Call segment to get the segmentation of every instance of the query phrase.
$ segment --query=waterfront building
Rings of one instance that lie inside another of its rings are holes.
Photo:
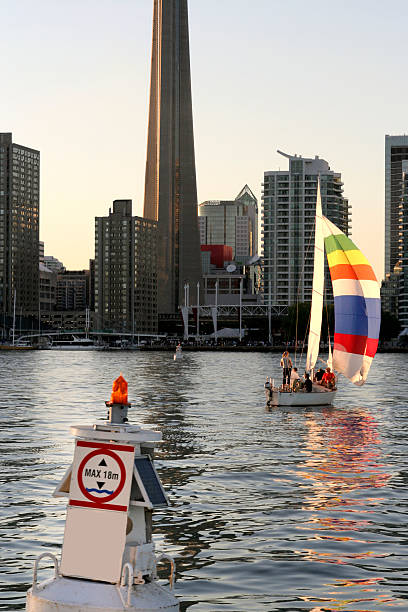
[[[95,314],[98,329],[110,329],[120,332],[132,332],[157,333],[157,222],[149,219],[132,216],[132,200],[115,200],[108,217],[96,217],[95,222]]]
[[[226,270],[214,269],[207,274],[203,276],[203,305],[215,305],[216,302],[218,306],[227,305],[239,305],[240,301],[241,281],[243,284],[242,293],[246,292],[246,285],[244,288],[245,275],[240,268],[229,274]]]
[[[89,259],[89,288],[88,303],[90,311],[94,312],[95,308],[95,259]]]
[[[12,314],[15,294],[16,300],[16,311],[23,314],[37,313],[39,305],[39,223],[40,181],[40,151],[14,143],[11,133],[0,133],[0,311],[3,315]]]
[[[237,305],[241,302],[258,304],[259,283],[258,282],[260,274],[259,257],[255,257],[244,265],[233,261],[232,256],[232,247],[224,245],[201,245],[203,260],[203,281],[202,304],[207,305]]]
[[[94,329],[95,325],[94,318],[94,313],[88,310],[64,311],[60,311],[53,309],[55,310],[49,311],[45,310],[41,312],[41,331],[46,334],[47,330],[55,331],[58,330],[66,332],[67,331],[85,331]]]
[[[314,226],[318,176],[320,176],[323,214],[348,236],[350,232],[350,207],[348,201],[343,195],[343,186],[340,173],[331,170],[326,160],[318,158],[305,158],[295,155],[289,155],[279,152],[288,159],[290,169],[282,171],[265,171],[263,184],[261,236],[263,259],[263,269],[262,290],[265,304],[276,306],[286,306],[301,302],[310,302],[312,295],[314,248]],[[332,298],[330,280],[326,284],[326,298],[329,302]],[[326,274],[328,279],[327,265]]]
[[[49,269],[41,262],[39,264],[39,273],[40,295],[39,307],[41,315],[52,312],[55,308],[56,304],[56,295],[57,277],[56,273]]]
[[[212,200],[203,202],[199,206],[199,225],[201,245],[225,245],[231,247],[233,252],[233,257],[238,263],[243,263],[258,253],[258,201],[248,186],[246,184],[234,200]]]
[[[176,313],[184,298],[184,285],[196,286],[201,279],[200,243],[198,230],[196,178],[192,110],[187,0],[154,0],[150,98],[144,206],[144,217],[158,222],[158,242],[157,251],[158,273],[158,313]]]

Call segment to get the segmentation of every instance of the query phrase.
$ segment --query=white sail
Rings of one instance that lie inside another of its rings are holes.
[[[314,268],[313,280],[312,301],[306,365],[306,372],[314,368],[318,356],[319,350],[322,319],[324,284],[324,242],[322,213],[320,183],[320,176],[318,180],[315,225]]]
[[[333,359],[331,345],[331,341],[329,336],[328,356],[327,365],[332,371],[333,369]]]

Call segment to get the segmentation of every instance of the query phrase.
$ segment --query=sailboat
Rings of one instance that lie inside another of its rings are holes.
[[[333,290],[335,323],[333,353],[329,342],[329,363],[335,372],[344,376],[357,386],[365,384],[378,345],[381,317],[380,287],[373,270],[367,259],[352,241],[333,223],[322,214],[320,183],[319,178],[317,193],[315,231],[313,289],[306,363],[305,371],[310,373],[312,378],[319,352],[323,305],[324,285],[324,250],[326,252]],[[270,383],[265,388],[268,404],[275,406],[311,406],[332,404],[337,392],[314,383],[311,392],[297,391],[284,391]]]
[[[179,343],[176,347],[176,350],[173,356],[174,361],[181,360],[183,357],[182,348],[180,344]]]
[[[15,341],[16,319],[16,290],[14,290],[13,315],[12,339],[11,343],[0,344],[0,350],[11,350],[16,351],[27,350],[32,350],[36,348],[27,341],[18,340],[17,342]],[[21,327],[21,319],[20,321],[20,329]]]

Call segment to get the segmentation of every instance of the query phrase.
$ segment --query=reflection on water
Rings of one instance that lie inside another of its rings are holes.
[[[65,517],[65,501],[51,498],[52,491],[72,457],[73,443],[68,427],[73,422],[91,422],[105,415],[104,400],[109,397],[112,382],[121,371],[129,382],[129,397],[132,402],[131,419],[161,430],[164,441],[158,453],[157,466],[173,506],[155,513],[155,539],[159,546],[177,557],[178,576],[177,593],[182,599],[182,610],[213,611],[312,611],[381,612],[394,608],[408,611],[406,581],[407,463],[406,442],[407,420],[405,400],[408,386],[403,380],[395,391],[386,385],[396,371],[407,371],[405,355],[379,355],[374,362],[369,383],[359,390],[344,382],[335,407],[264,409],[263,382],[266,374],[279,378],[279,357],[263,354],[199,353],[186,355],[182,361],[174,362],[170,353],[65,353],[43,351],[22,355],[1,355],[0,430],[1,461],[0,534],[2,541],[3,571],[0,580],[0,610],[23,610],[25,593],[31,580],[33,559],[43,551],[60,549]]]
[[[326,564],[346,565],[348,570],[357,560],[367,560],[371,565],[374,559],[389,556],[389,553],[374,552],[375,542],[369,534],[373,524],[369,518],[377,505],[384,501],[384,497],[374,497],[370,489],[385,487],[391,475],[384,471],[385,466],[380,463],[379,438],[376,422],[367,409],[355,408],[346,410],[327,407],[322,410],[322,419],[317,419],[315,414],[309,412],[304,416],[308,434],[305,443],[305,461],[299,467],[299,472],[305,481],[304,487],[308,489],[302,508],[311,512],[309,522],[300,527],[313,532],[315,541],[343,542],[341,550],[337,544],[328,551],[325,545],[299,551],[307,561]],[[382,575],[367,579],[338,579],[326,585],[330,590],[330,597],[325,597],[326,607],[330,601],[331,609],[342,609],[345,603],[372,602],[390,603],[397,600],[386,595],[377,596],[378,584],[386,579]],[[314,601],[309,596],[305,601]],[[362,600],[361,593],[367,594]],[[339,509],[343,516],[338,517]]]

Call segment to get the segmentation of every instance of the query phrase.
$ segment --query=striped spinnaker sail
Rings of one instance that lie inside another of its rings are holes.
[[[333,368],[348,378],[357,385],[362,385],[366,380],[372,361],[377,349],[380,328],[381,314],[380,287],[373,270],[365,257],[352,241],[331,222],[323,216],[323,227],[325,239],[325,246],[333,287],[335,315],[335,325],[333,359]]]

